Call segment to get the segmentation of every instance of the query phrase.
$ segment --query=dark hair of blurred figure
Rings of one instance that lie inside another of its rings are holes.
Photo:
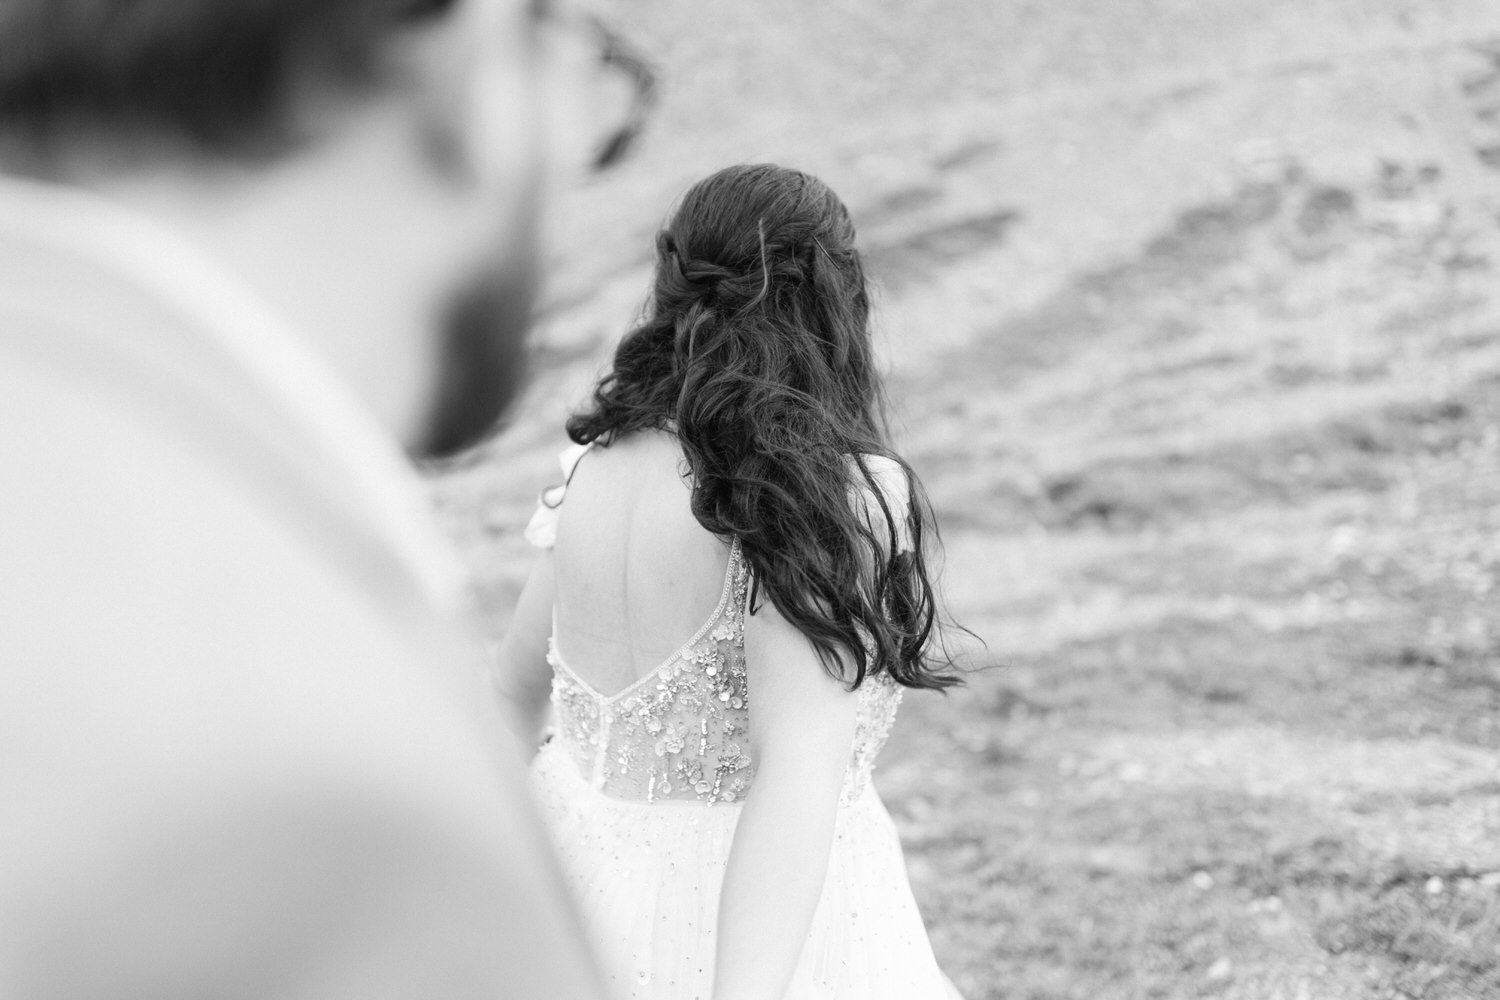
[[[446,0],[6,0],[0,17],[0,171],[90,186],[103,172],[161,172],[194,160],[193,173],[241,164],[273,165],[307,152],[355,118],[359,103],[391,94],[414,95],[410,145],[426,165],[371,183],[365,219],[335,219],[351,232],[342,249],[332,246],[340,231],[322,218],[326,207],[345,204],[334,189],[288,213],[300,225],[323,226],[310,241],[290,225],[282,244],[240,270],[267,282],[255,290],[302,332],[328,339],[324,351],[399,439],[418,457],[451,456],[490,432],[522,381],[523,341],[536,293],[537,171],[521,176],[518,152],[483,148],[467,134],[468,96],[452,81],[433,86],[433,70],[411,57],[425,35],[456,33],[445,14],[474,6]],[[451,226],[449,253],[468,239],[467,260],[424,257],[416,240],[405,251],[414,263],[394,259],[420,205],[402,217],[399,192],[381,182],[407,183],[420,172],[452,202],[467,195],[473,220]],[[398,160],[383,150],[345,158],[372,171]],[[512,174],[497,185],[476,163],[508,158]],[[355,274],[355,263],[374,246],[387,256]],[[384,364],[380,352],[404,334],[421,345],[405,344]],[[482,138],[495,146],[530,147],[503,133]],[[474,37],[494,28],[481,17],[461,29]],[[321,300],[305,285],[314,275],[329,282]],[[345,194],[357,193],[365,179],[348,169]],[[448,286],[440,292],[415,286],[422,279]],[[443,43],[476,49],[472,36]],[[531,58],[517,49],[514,62]],[[378,301],[387,286],[391,302]]]
[[[7,0],[0,20],[0,129],[26,134],[41,146],[61,129],[83,128],[187,140],[207,150],[242,155],[280,151],[296,138],[293,103],[307,84],[357,86],[377,77],[382,43],[392,30],[434,16],[452,6],[452,0],[262,0],[253,4],[210,0]]]
[[[939,608],[924,554],[933,533],[931,515],[909,466],[891,451],[885,425],[883,392],[871,340],[866,277],[848,210],[828,186],[803,172],[771,165],[741,165],[717,172],[690,189],[658,238],[655,280],[645,321],[623,339],[589,409],[568,421],[569,435],[579,444],[650,428],[676,430],[695,483],[691,509],[709,532],[740,539],[756,582],[783,615],[813,642],[830,673],[857,687],[869,673],[886,672],[907,687],[942,688],[957,682],[947,658],[932,656]],[[917,499],[910,512],[891,510],[868,469],[848,457],[880,454],[898,461]],[[851,506],[849,497],[870,496],[868,504]],[[910,552],[896,543],[910,531]]]

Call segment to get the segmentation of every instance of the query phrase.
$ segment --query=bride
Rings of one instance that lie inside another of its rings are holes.
[[[949,660],[933,657],[937,606],[924,555],[932,515],[913,495],[914,475],[888,447],[869,330],[866,282],[847,209],[824,183],[797,171],[767,164],[725,168],[692,187],[658,240],[655,280],[646,320],[622,341],[589,406],[569,420],[563,484],[546,492],[526,536],[544,551],[527,582],[500,654],[501,680],[536,732],[550,702],[554,731],[532,764],[532,780],[598,953],[620,996],[666,1000],[817,998],[936,1000],[957,995],[937,966],[912,896],[895,830],[869,778],[905,688],[943,688],[958,681]]]

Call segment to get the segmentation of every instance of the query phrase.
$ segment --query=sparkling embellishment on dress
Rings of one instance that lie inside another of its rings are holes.
[[[568,751],[582,773],[599,791],[616,798],[652,803],[663,800],[733,803],[742,800],[753,784],[756,763],[749,752],[749,700],[744,651],[744,623],[749,575],[737,541],[733,543],[720,604],[703,628],[659,669],[612,696],[604,696],[576,677],[549,642],[548,660],[554,671],[552,690],[556,737]],[[864,790],[876,756],[890,731],[902,693],[898,684],[883,676],[867,680],[860,690],[856,736],[841,796],[843,805],[851,802]]]

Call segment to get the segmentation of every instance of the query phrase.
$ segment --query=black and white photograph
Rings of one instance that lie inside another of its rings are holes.
[[[1500,1000],[1500,3],[1471,0],[0,0],[0,1000]]]

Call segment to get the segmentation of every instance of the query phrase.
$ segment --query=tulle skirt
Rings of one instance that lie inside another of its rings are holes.
[[[681,802],[638,803],[607,797],[587,785],[566,753],[555,742],[543,747],[532,768],[532,782],[606,975],[618,996],[642,1000],[710,1000],[712,986],[716,920],[720,890],[740,805]],[[825,888],[786,1000],[954,1000],[958,994],[938,968],[911,892],[896,831],[874,788],[868,787],[856,801],[840,810]]]

